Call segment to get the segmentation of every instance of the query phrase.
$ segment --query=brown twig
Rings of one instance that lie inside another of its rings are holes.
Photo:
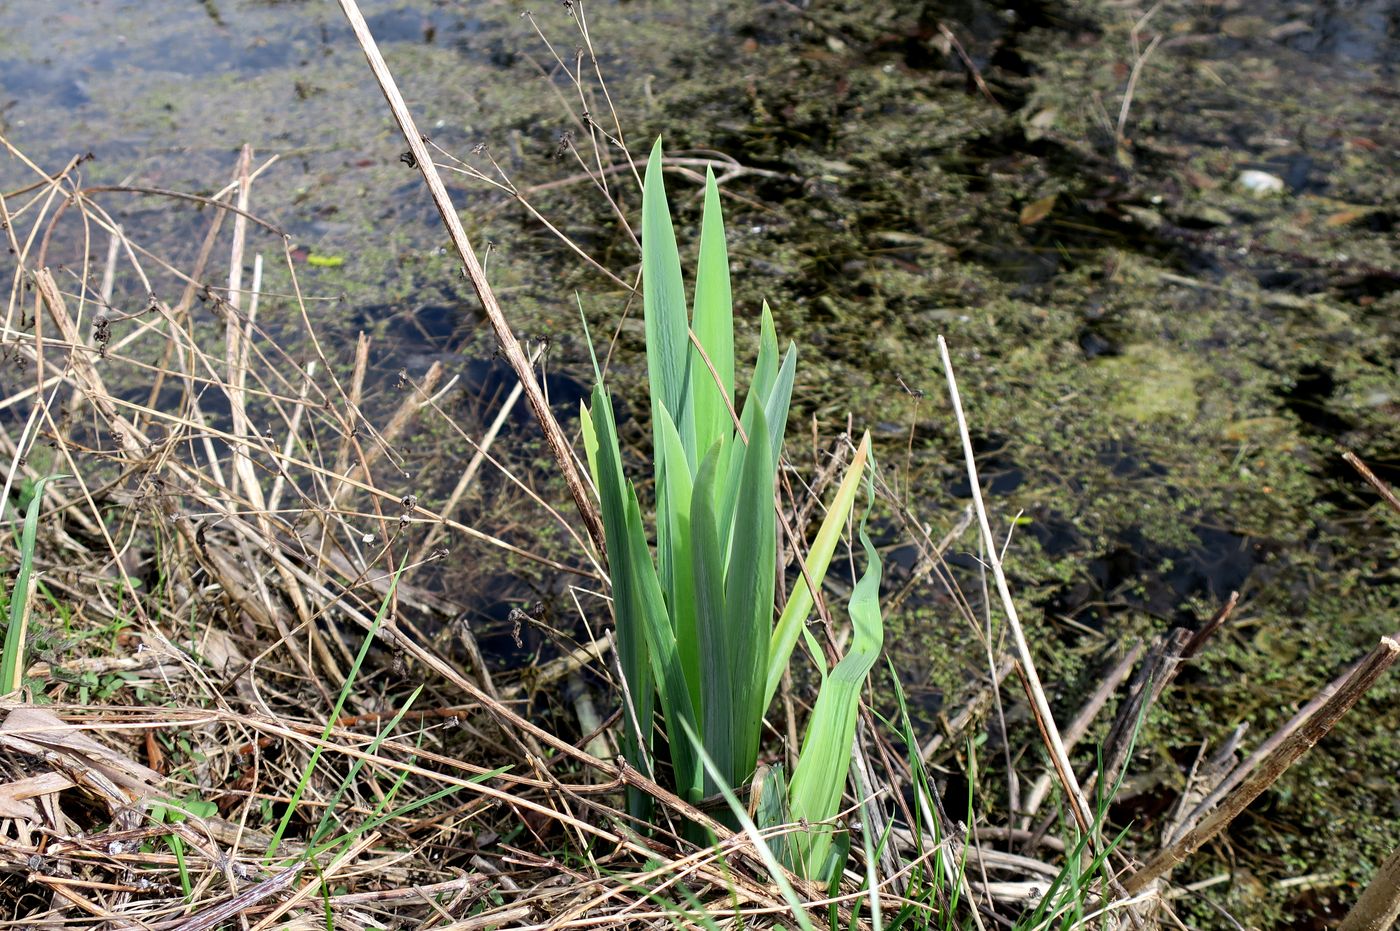
[[[992,93],[985,81],[980,70],[965,50],[953,32],[943,22],[938,22],[937,27],[939,31],[957,53],[959,57],[967,68],[980,92],[994,105],[1001,107],[1000,103]]]
[[[1362,894],[1339,927],[1337,931],[1385,931],[1392,928],[1400,915],[1400,848],[1398,848],[1380,867]]]
[[[1177,627],[1156,640],[1150,649],[1130,687],[1129,696],[1120,706],[1104,743],[1103,779],[1105,784],[1112,785],[1125,764],[1140,723],[1175,677],[1185,648],[1190,638],[1189,632]]]
[[[1184,647],[1181,654],[1181,660],[1190,659],[1196,655],[1205,643],[1224,623],[1231,615],[1238,604],[1240,596],[1238,591],[1232,591],[1226,602],[1209,621],[1193,634]]]
[[[1296,730],[1288,735],[1260,764],[1258,768],[1197,825],[1155,855],[1140,869],[1123,880],[1128,893],[1136,894],[1180,864],[1204,844],[1222,831],[1304,753],[1325,736],[1347,711],[1355,705],[1400,656],[1400,643],[1390,637],[1383,637],[1376,648],[1352,670],[1335,694]]]
[[[413,118],[355,0],[339,0],[341,5],[428,187],[433,199],[501,346],[502,352],[524,386],[527,399],[544,432],[547,441],[601,560],[606,550],[600,515],[574,459],[569,442],[551,411],[530,363],[509,325],[462,226],[460,219]]]
[[[1351,451],[1344,453],[1342,458],[1356,470],[1366,481],[1372,485],[1396,513],[1400,514],[1400,500],[1388,485],[1381,479],[1357,456]]]

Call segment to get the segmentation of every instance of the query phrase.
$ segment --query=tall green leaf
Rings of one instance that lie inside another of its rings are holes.
[[[866,432],[821,525],[806,558],[807,573],[815,585],[821,585],[852,510],[869,455],[870,437]],[[770,705],[787,667],[793,650],[814,603],[813,594],[805,578],[799,577],[792,589],[773,633],[769,653],[765,691],[764,710]]]
[[[766,406],[778,379],[779,363],[777,340],[770,309],[765,301],[762,306],[759,351],[740,417],[740,424],[745,438],[753,435],[754,409]],[[738,478],[742,458],[740,446],[736,446],[726,473],[721,473],[720,498],[721,507],[720,511],[722,538],[727,553],[737,494]]]
[[[682,735],[682,726],[696,727],[697,718],[684,675],[674,631],[668,617],[660,584],[651,560],[635,491],[629,484],[626,508],[627,558],[630,562],[629,575],[641,625],[651,663],[651,669],[661,701],[678,792],[682,798],[694,802],[700,799],[701,773],[700,762],[692,743]]]
[[[723,621],[717,625],[713,616],[700,624],[705,686],[704,740],[727,784],[740,787],[750,776],[756,761],[763,709],[761,702],[773,614],[776,555],[776,537],[773,489],[774,464],[767,438],[767,421],[761,406],[754,407],[754,431],[743,453],[737,500],[741,520],[736,521],[725,583]]]
[[[580,424],[586,459],[590,476],[594,477],[596,490],[596,477],[598,473],[597,455],[598,449],[597,435],[593,425],[592,415],[586,402],[580,400]]]
[[[735,378],[733,314],[727,250],[719,195],[713,172],[707,167],[703,218],[694,296],[693,327],[696,338],[709,361],[709,366],[692,346],[697,357],[691,361],[690,377],[695,414],[697,452],[707,451],[716,440],[733,434],[733,418],[729,410],[735,402]]]
[[[768,434],[772,459],[776,464],[780,459],[795,377],[796,347],[790,343],[773,384],[765,401],[764,413],[768,426]]]
[[[765,300],[761,306],[760,325],[760,345],[754,375],[749,387],[749,397],[765,400],[772,389],[776,376],[779,362],[776,332],[771,310],[768,304]]]
[[[757,827],[766,830],[792,821],[788,806],[788,787],[782,764],[776,764],[768,768],[761,782],[755,816]],[[793,861],[788,841],[789,833],[783,832],[769,835],[768,846],[781,863],[790,868]],[[759,781],[760,776],[756,775],[755,782]]]
[[[617,651],[631,706],[624,709],[623,750],[628,761],[645,772],[651,768],[651,740],[654,686],[643,607],[639,602],[632,563],[627,511],[617,434],[610,401],[602,384],[597,383],[592,392],[591,418],[596,446],[594,480],[599,492],[613,596],[613,609],[617,630]],[[628,789],[629,813],[638,818],[649,819],[652,803],[650,797],[634,789]]]
[[[860,695],[867,676],[879,656],[883,641],[883,626],[879,602],[879,588],[882,572],[881,560],[862,523],[859,535],[867,560],[867,569],[855,587],[848,607],[854,634],[849,651],[823,681],[790,785],[789,800],[792,818],[808,822],[809,829],[791,836],[797,869],[810,877],[827,869],[834,831],[828,823],[837,814],[850,766]]]
[[[703,662],[700,678],[702,697],[698,707],[701,713],[701,734],[706,745],[713,748],[712,734],[720,729],[721,719],[728,721],[725,709],[730,703],[732,692],[728,691],[727,654],[724,561],[719,539],[714,490],[720,456],[720,443],[716,442],[701,460],[692,498],[691,530],[696,602],[696,634]],[[723,773],[728,774],[730,767],[727,753],[719,751],[717,756]],[[707,781],[705,795],[714,795],[714,788]],[[726,681],[715,679],[716,673]]]
[[[656,451],[659,469],[657,516],[658,538],[657,545],[658,571],[680,656],[681,667],[690,692],[692,705],[698,709],[701,701],[700,686],[699,642],[696,632],[696,599],[691,537],[692,481],[683,445],[669,412],[663,405],[654,412],[659,428],[658,437],[661,441]]]
[[[737,654],[740,644],[731,630],[725,583],[724,557],[720,546],[713,491],[719,459],[719,444],[715,444],[702,461],[692,502],[692,551],[695,561],[697,632],[703,664],[702,674],[701,735],[719,767],[720,776],[728,785],[741,785],[744,776],[735,772],[743,766],[737,733],[742,715],[739,710],[743,685]],[[712,797],[719,789],[714,779],[706,779],[703,794]]]
[[[664,187],[661,141],[658,137],[650,155],[644,181],[642,231],[642,276],[649,379],[653,413],[661,403],[671,412],[686,450],[690,469],[695,469],[694,407],[689,403],[689,379],[687,365],[691,357],[689,339],[689,321],[678,250]],[[661,446],[654,425],[654,443]]]
[[[776,335],[773,330],[771,315],[765,303],[759,356],[741,417],[741,425],[745,436],[754,436],[754,411],[762,407],[766,419],[771,459],[775,464],[779,461],[795,375],[796,352],[791,345],[780,367],[778,363]],[[742,459],[737,450],[729,461],[727,475],[721,487],[720,497],[722,540],[726,553],[731,552],[731,533],[734,524],[739,518],[735,511]]]

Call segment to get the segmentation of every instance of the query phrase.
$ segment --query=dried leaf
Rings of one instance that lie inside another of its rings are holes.
[[[38,824],[43,820],[37,804],[33,801],[36,797],[53,794],[73,787],[76,783],[61,773],[51,772],[22,779],[0,786],[0,819],[17,819],[29,821]]]
[[[71,760],[74,764],[95,770],[125,790],[139,796],[149,795],[165,779],[161,774],[98,742],[79,727],[66,723],[50,711],[32,706],[20,706],[11,710],[0,727],[0,745],[18,752],[34,755],[57,753]]]
[[[1030,226],[1036,224],[1050,214],[1054,207],[1058,196],[1053,194],[1028,203],[1021,209],[1019,220],[1021,226]]]
[[[1371,212],[1370,208],[1351,208],[1328,216],[1325,221],[1325,226],[1330,227],[1346,226],[1366,216]]]

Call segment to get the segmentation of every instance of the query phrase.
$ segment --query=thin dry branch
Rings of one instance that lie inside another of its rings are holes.
[[[1091,833],[1094,816],[1075,775],[1034,665],[1032,653],[1020,622],[998,552],[997,539],[992,532],[984,503],[976,467],[975,456],[945,339],[939,335],[938,345],[962,442],[971,491],[987,555],[1017,652],[1019,664],[1039,727],[1044,735],[1047,749],[1080,828],[1086,835]]]
[[[1400,643],[1390,637],[1383,637],[1376,648],[1353,669],[1337,691],[1315,713],[1281,741],[1274,751],[1261,761],[1257,769],[1199,823],[1151,858],[1143,867],[1124,879],[1124,886],[1130,894],[1136,894],[1180,864],[1205,843],[1225,829],[1245,808],[1267,789],[1304,753],[1325,736],[1343,715],[1355,705],[1400,656]]]
[[[1400,515],[1400,500],[1386,482],[1381,479],[1357,456],[1349,451],[1343,454],[1343,459],[1349,464],[1369,483],[1373,486],[1386,502],[1396,513]]]
[[[428,187],[432,197],[499,341],[502,352],[524,386],[527,399],[541,427],[599,557],[606,551],[600,515],[574,459],[569,442],[554,416],[529,361],[509,325],[471,245],[444,184],[411,114],[355,0],[339,1]]]

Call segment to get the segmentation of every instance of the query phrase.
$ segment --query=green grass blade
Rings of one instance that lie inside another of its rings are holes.
[[[402,562],[392,577],[390,586],[354,659],[321,734],[321,742],[315,747],[270,841],[266,854],[269,860],[275,855],[292,817],[318,763],[325,744],[328,740],[343,707],[357,679],[359,671],[372,643],[375,639],[391,604],[404,567]]]
[[[880,897],[880,884],[877,872],[877,865],[891,840],[894,824],[891,822],[886,824],[877,849],[870,831],[863,831],[862,837],[867,874],[866,879],[866,888],[871,914],[870,931],[883,931],[884,925]],[[832,876],[833,887],[838,885],[837,877]]]
[[[714,373],[694,348],[690,374],[695,413],[697,451],[704,452],[717,440],[733,433],[733,422],[729,407],[735,403],[735,381],[733,312],[727,250],[719,195],[713,172],[707,166],[704,208],[694,298],[693,328],[696,337],[714,369]]]
[[[463,789],[463,785],[450,785],[444,788],[414,799],[393,811],[377,814],[343,834],[339,835],[307,850],[303,858],[308,861],[338,846],[349,846],[357,838],[394,820],[403,818],[415,811],[455,794]],[[469,777],[465,782],[474,783],[485,782],[508,771],[511,767],[502,767],[489,772]]]
[[[10,594],[8,622],[0,663],[0,695],[11,693],[20,688],[26,667],[25,658],[28,620],[34,589],[33,566],[38,524],[45,486],[49,481],[62,476],[47,476],[35,482],[22,527],[19,548],[19,565],[14,587]]]
[[[644,181],[642,231],[642,269],[645,328],[652,411],[663,405],[673,414],[692,470],[696,461],[694,411],[689,401],[689,379],[687,364],[691,357],[689,339],[689,320],[678,250],[665,192],[661,162],[661,141],[658,137],[650,155]],[[659,447],[661,443],[654,423],[654,442]]]
[[[863,438],[806,557],[807,570],[816,586],[821,586],[852,509],[869,454],[870,440],[868,432]],[[765,712],[772,701],[797,641],[814,603],[813,596],[804,579],[799,578],[793,586],[787,603],[773,632],[768,658],[764,705]]]
[[[587,317],[582,304],[581,297],[576,290],[575,296],[585,340],[587,346],[594,375],[595,384],[603,384],[604,380],[597,356],[595,347],[591,337],[591,332],[587,321]]]
[[[879,602],[879,588],[882,572],[881,560],[862,524],[859,534],[868,565],[852,594],[849,609],[854,634],[849,651],[823,682],[790,786],[791,816],[811,823],[811,830],[793,835],[799,870],[816,879],[811,871],[825,868],[833,837],[833,827],[817,823],[831,820],[837,813],[849,769],[860,697],[867,676],[877,659],[883,643],[883,626]]]
[[[324,807],[322,816],[308,844],[314,846],[335,826],[340,815],[338,804],[343,795],[354,783],[356,778],[366,762],[377,753],[381,744],[396,728],[423,690],[424,686],[420,684],[396,711],[389,721],[377,734],[366,749],[364,756],[357,756],[346,775],[342,778]]]
[[[635,593],[628,530],[626,484],[622,471],[616,429],[610,401],[601,383],[593,388],[591,410],[595,448],[594,482],[599,492],[611,581],[618,655],[630,702],[623,715],[623,752],[626,759],[641,771],[651,773],[651,741],[654,688],[644,618]],[[628,788],[629,814],[641,819],[649,819],[653,800],[638,790]]]

